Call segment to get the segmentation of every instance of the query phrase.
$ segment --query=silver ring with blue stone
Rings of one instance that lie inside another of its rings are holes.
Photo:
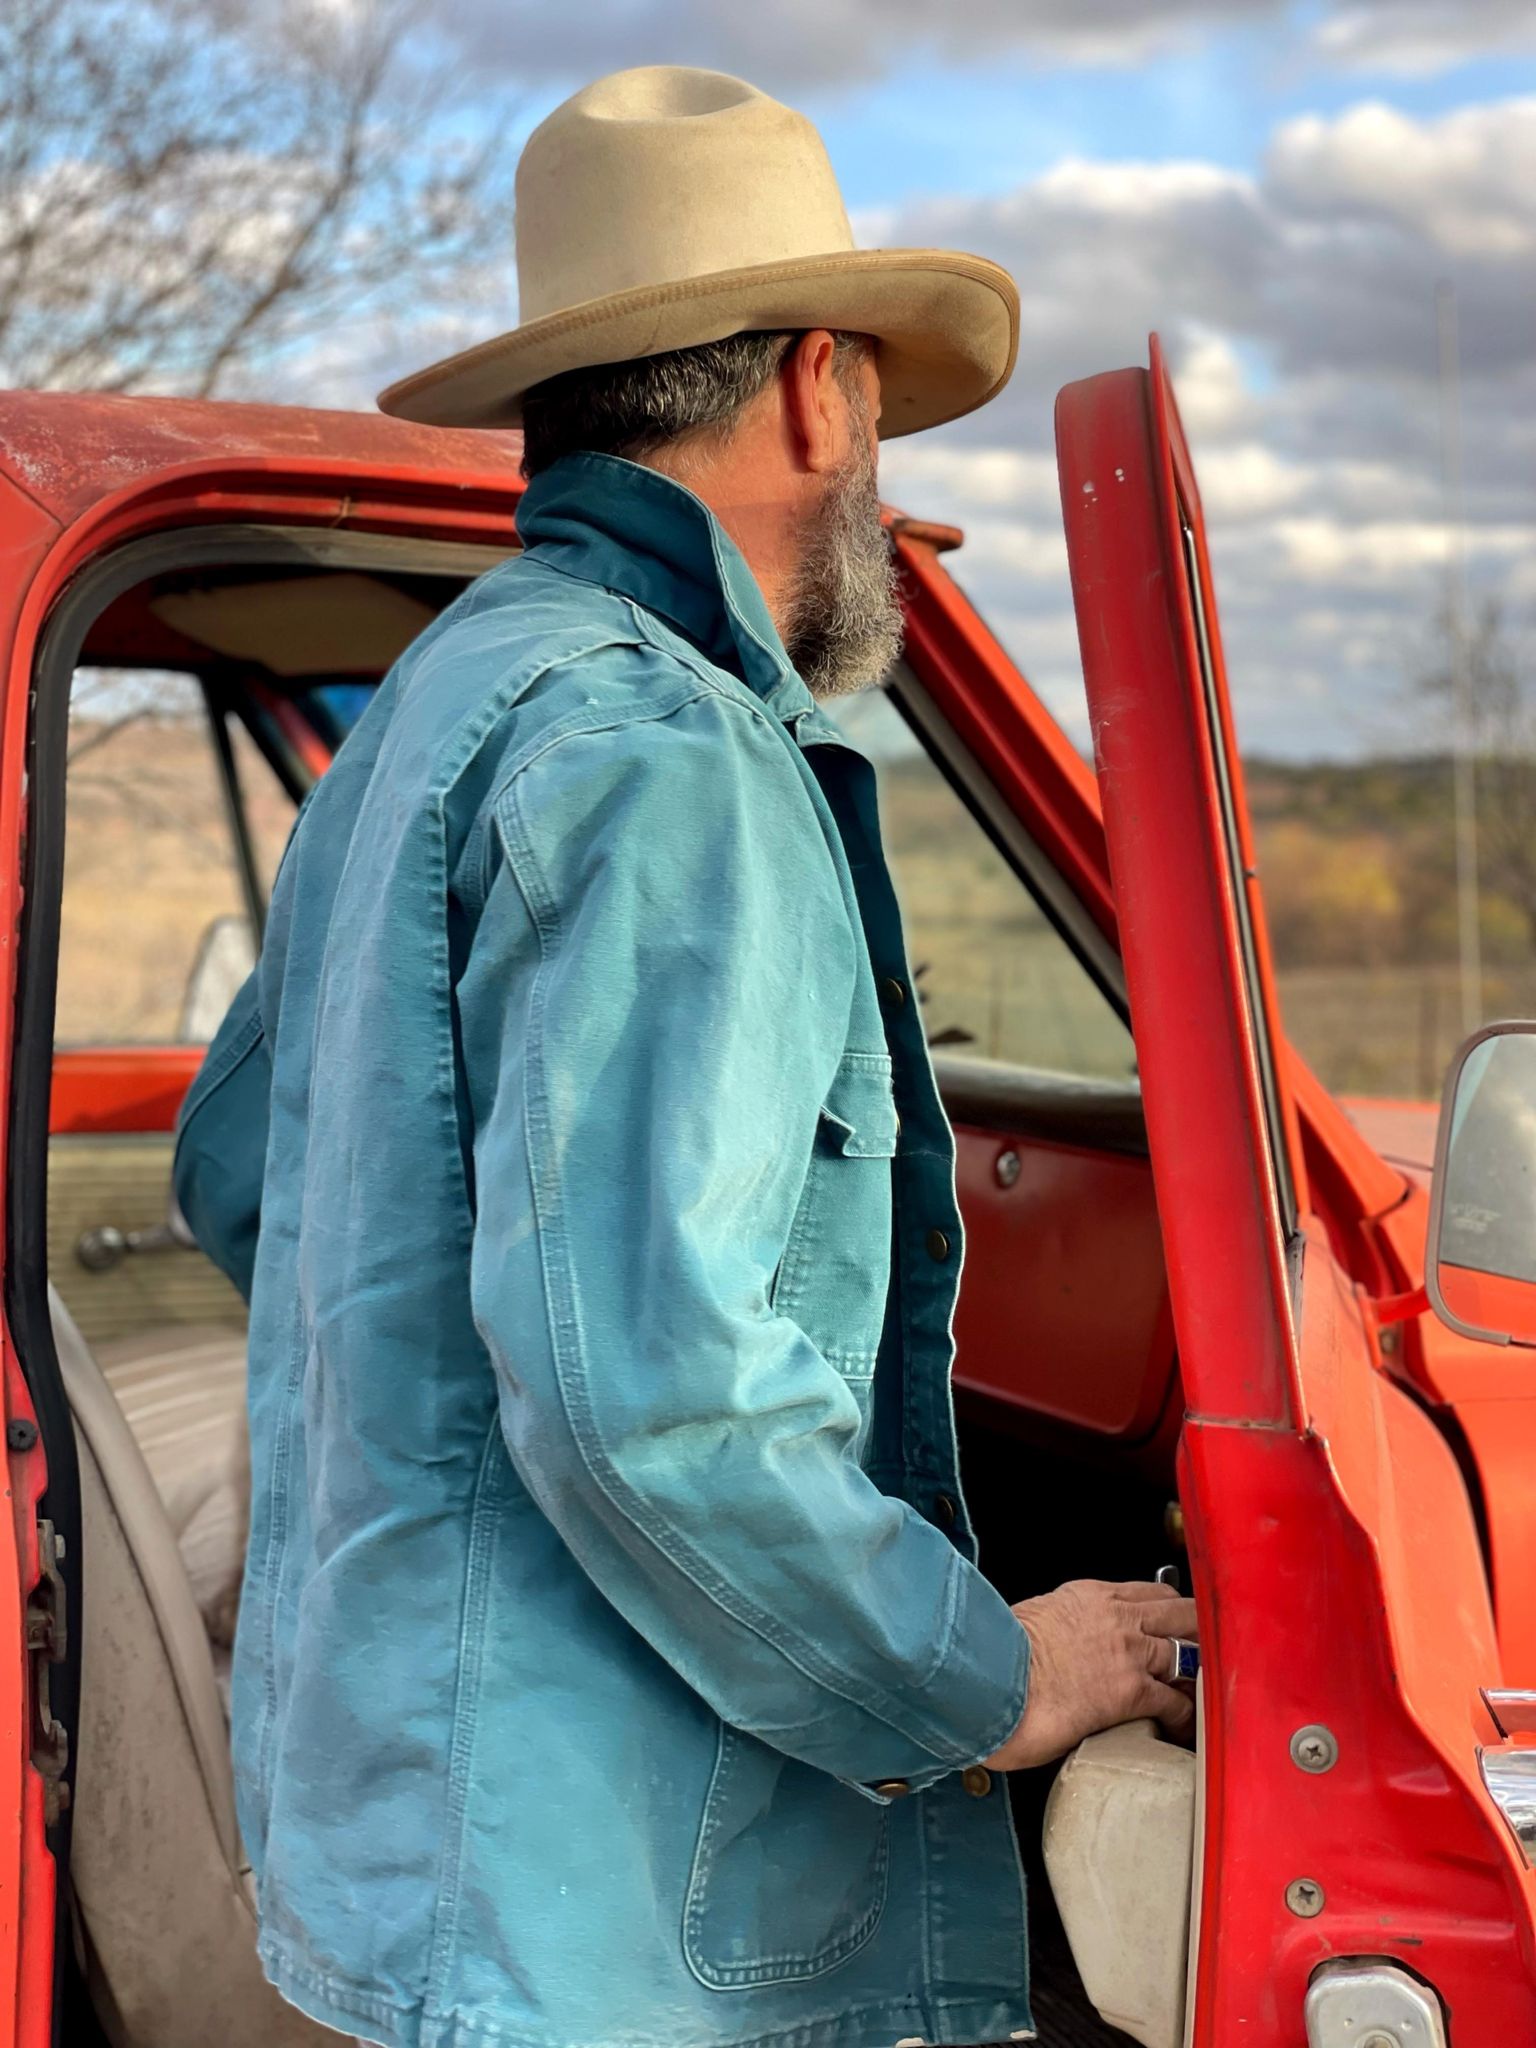
[[[1200,1653],[1198,1644],[1184,1639],[1170,1638],[1169,1642],[1173,1655],[1173,1667],[1166,1682],[1170,1684],[1193,1680],[1200,1670]]]

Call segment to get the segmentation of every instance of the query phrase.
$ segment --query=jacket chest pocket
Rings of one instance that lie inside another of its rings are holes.
[[[852,1051],[844,1056],[825,1099],[803,1190],[771,1296],[773,1307],[796,1321],[831,1363],[849,1379],[867,1379],[874,1374],[888,1295],[892,1239],[893,1169],[898,1130],[890,1055]]]

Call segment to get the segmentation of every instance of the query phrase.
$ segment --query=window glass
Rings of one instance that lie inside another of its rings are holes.
[[[1202,692],[1236,916],[1247,1026],[1256,1053],[1269,1143],[1265,1148],[1284,1234],[1290,1239],[1297,1232],[1297,1205],[1269,1017],[1267,1013],[1231,773],[1221,719],[1219,689],[1212,651],[1213,619],[1207,615],[1200,569],[1201,544],[1188,517],[1181,514],[1181,529],[1187,585],[1196,628]]]
[[[278,867],[293,827],[296,807],[240,718],[231,717],[229,727],[237,777],[247,820],[262,900],[269,902]]]
[[[316,700],[333,721],[341,734],[348,733],[367,708],[376,692],[377,686],[373,681],[344,681],[319,685],[308,695]]]
[[[1136,1072],[1131,1035],[1097,983],[1038,904],[884,691],[870,691],[827,707],[850,740],[874,761],[879,783],[883,837],[902,905],[908,946],[930,1045],[1010,1064],[1091,1078],[1127,1080]]]
[[[211,1037],[228,997],[248,970],[255,948],[203,695],[195,679],[186,675],[83,668],[76,673],[70,712],[65,861],[55,1037],[60,1046],[165,1043]],[[236,729],[234,747],[259,874],[267,889],[292,819],[292,805],[247,736]]]

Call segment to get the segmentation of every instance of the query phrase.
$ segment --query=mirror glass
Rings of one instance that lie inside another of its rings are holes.
[[[1443,1319],[1466,1334],[1536,1346],[1536,1023],[1500,1024],[1471,1040],[1452,1069],[1441,1114],[1428,1273],[1429,1298]]]

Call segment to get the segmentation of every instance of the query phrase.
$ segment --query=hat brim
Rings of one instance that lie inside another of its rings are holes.
[[[844,252],[744,268],[616,293],[537,319],[393,383],[376,401],[386,414],[429,425],[505,428],[519,424],[521,396],[530,388],[563,372],[696,346],[740,332],[824,328],[868,334],[878,343],[882,406],[880,437],[891,438],[952,420],[983,405],[1007,383],[1016,359],[1019,321],[1018,291],[1007,271],[983,258],[958,252],[899,249]]]

